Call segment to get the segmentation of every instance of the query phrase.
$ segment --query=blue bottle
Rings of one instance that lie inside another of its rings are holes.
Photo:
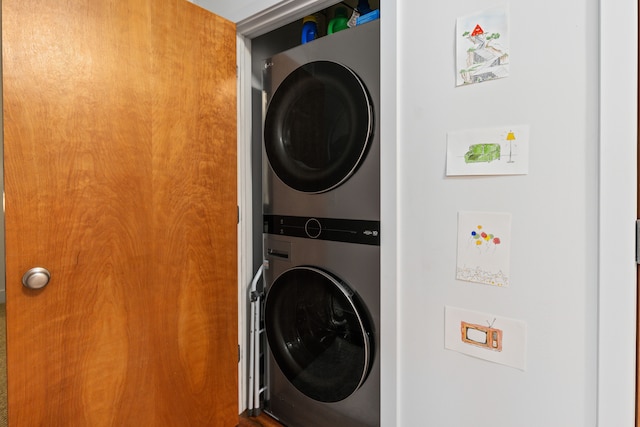
[[[308,15],[303,20],[303,25],[302,32],[301,43],[304,44],[317,38],[317,21],[314,15]]]
[[[372,21],[380,18],[380,9],[372,10],[369,5],[368,0],[359,0],[357,8],[359,15],[356,20],[356,25],[360,25],[364,23]]]

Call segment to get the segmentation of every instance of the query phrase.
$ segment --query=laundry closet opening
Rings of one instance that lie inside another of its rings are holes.
[[[253,260],[255,271],[266,261],[263,284],[257,290],[264,295],[263,351],[258,355],[264,394],[259,398],[266,412],[286,425],[297,426],[351,425],[380,426],[380,122],[380,19],[374,19],[349,28],[346,23],[353,9],[364,2],[355,1],[340,3],[251,40],[252,86],[251,100],[252,114]],[[345,373],[345,389],[336,389],[336,378],[328,378],[323,372],[337,372],[339,366],[356,366],[353,372]],[[308,23],[314,24],[314,36],[309,40]],[[380,5],[368,2],[373,12]]]

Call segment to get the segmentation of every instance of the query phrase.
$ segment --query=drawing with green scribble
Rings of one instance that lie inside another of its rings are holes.
[[[447,155],[446,176],[493,175],[519,175],[528,173],[529,155],[529,125],[510,125],[487,128],[464,129],[447,132]]]
[[[476,144],[469,146],[469,151],[464,155],[465,163],[478,163],[482,162],[489,163],[494,160],[499,160],[501,151],[500,145],[495,143],[486,143],[482,144]]]

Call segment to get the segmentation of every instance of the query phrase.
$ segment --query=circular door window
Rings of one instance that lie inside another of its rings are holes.
[[[356,296],[345,284],[325,271],[311,267],[296,267],[285,272],[276,279],[268,291],[265,306],[265,329],[272,354],[281,371],[296,388],[310,398],[323,402],[336,402],[347,398],[361,386],[368,373],[372,356],[372,345],[366,316]]]
[[[273,171],[289,187],[306,193],[318,193],[330,190],[340,185],[353,174],[366,154],[373,131],[373,108],[365,86],[354,72],[343,65],[327,61],[316,61],[301,66],[288,75],[275,92],[269,104],[265,118],[264,133],[265,150]]]

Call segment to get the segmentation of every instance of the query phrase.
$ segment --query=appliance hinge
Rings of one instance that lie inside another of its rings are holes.
[[[640,264],[640,219],[637,219],[636,222],[636,264]]]
[[[240,210],[238,205],[237,207],[237,224],[241,223],[240,222]]]
[[[241,347],[242,346],[238,345],[238,363],[240,363],[241,359]]]

